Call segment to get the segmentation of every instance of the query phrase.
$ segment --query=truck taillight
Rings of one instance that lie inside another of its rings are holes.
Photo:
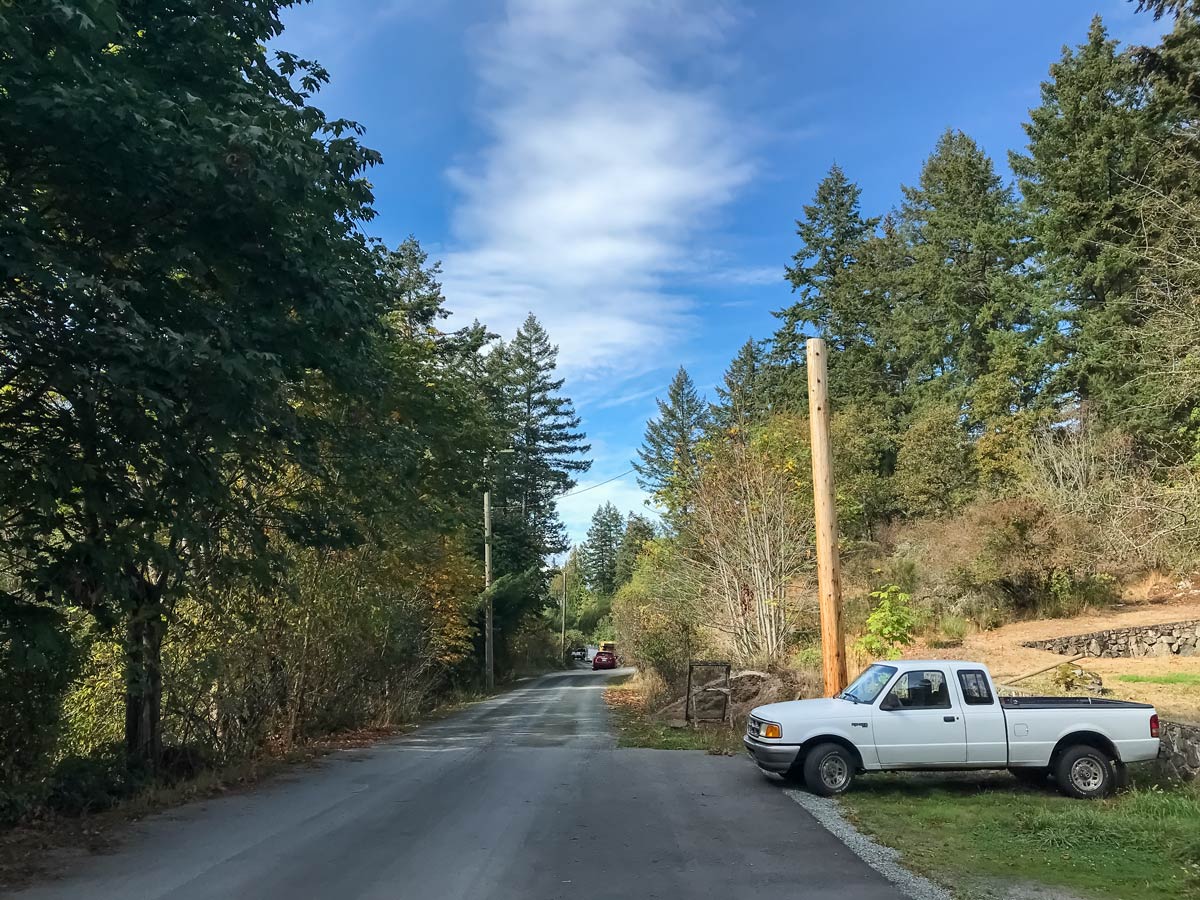
[[[1160,734],[1160,726],[1158,714],[1153,714],[1150,718],[1150,736],[1153,738],[1159,738]]]

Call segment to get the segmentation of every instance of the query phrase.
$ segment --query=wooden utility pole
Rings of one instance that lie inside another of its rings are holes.
[[[824,688],[827,696],[834,696],[847,686],[846,660],[841,619],[842,602],[837,522],[830,441],[830,413],[828,395],[827,346],[822,338],[807,339],[806,348],[813,485]]]
[[[564,663],[566,660],[566,646],[565,642],[566,620],[567,596],[567,567],[570,561],[569,554],[563,565],[561,575],[562,579],[561,592],[561,648],[560,653]]]
[[[484,530],[485,534],[484,552],[486,609],[485,620],[485,682],[488,693],[494,690],[493,600],[491,589],[492,579],[492,527],[490,497],[490,491],[485,491],[483,497]]]

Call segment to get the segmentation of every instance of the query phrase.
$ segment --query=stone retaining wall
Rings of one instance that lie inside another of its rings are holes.
[[[1022,646],[1047,650],[1066,655],[1086,655],[1093,658],[1106,657],[1147,657],[1176,655],[1187,656],[1200,655],[1200,619],[1189,621],[1109,630],[1042,640],[1025,642]]]
[[[1174,780],[1187,780],[1200,778],[1200,727],[1172,722],[1161,722],[1161,750],[1158,765],[1163,775]]]

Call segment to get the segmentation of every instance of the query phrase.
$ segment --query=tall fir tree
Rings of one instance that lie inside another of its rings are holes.
[[[824,337],[834,351],[830,366],[872,365],[862,357],[872,341],[861,306],[861,294],[856,294],[848,276],[880,220],[860,214],[860,189],[835,163],[818,185],[812,203],[805,205],[803,217],[795,222],[801,244],[785,274],[798,300],[773,314],[782,321],[771,341],[771,367],[764,386],[778,401],[802,407],[806,397],[803,374],[799,372],[804,360],[804,342],[808,336]]]
[[[770,399],[767,387],[767,361],[763,343],[749,338],[743,345],[725,372],[723,383],[716,388],[718,402],[712,405],[710,412],[713,427],[727,434],[736,431],[740,433],[767,417],[770,410]]]
[[[666,400],[657,400],[658,416],[648,422],[642,445],[637,452],[638,460],[633,463],[641,488],[652,492],[669,516],[687,515],[699,467],[698,450],[699,444],[710,422],[708,406],[698,394],[690,375],[680,366],[669,387]]]
[[[1139,327],[1134,337],[1139,370],[1147,373],[1136,391],[1142,406],[1138,420],[1155,417],[1168,437],[1162,441],[1170,456],[1183,455],[1200,462],[1200,396],[1196,347],[1200,342],[1200,306],[1197,302],[1196,234],[1200,213],[1200,3],[1192,0],[1155,11],[1155,18],[1170,14],[1176,20],[1157,46],[1135,48],[1130,51],[1149,92],[1145,110],[1166,136],[1156,160],[1155,178],[1141,187],[1139,217],[1146,226],[1139,251],[1145,258],[1136,295],[1137,308],[1133,317]],[[1171,378],[1154,378],[1153,373],[1171,371]]]
[[[625,521],[616,507],[610,502],[606,502],[597,508],[592,518],[585,542],[581,548],[580,559],[585,582],[589,589],[602,596],[611,597],[617,586],[617,559],[625,529]]]
[[[976,439],[986,486],[1001,489],[1016,477],[1021,444],[1044,397],[1044,382],[1051,369],[1058,325],[1052,302],[1046,301],[1019,204],[985,152],[968,136],[952,129],[943,135],[923,167],[918,185],[905,188],[897,230],[907,247],[908,262],[900,275],[904,302],[895,308],[889,328],[906,374],[902,411],[918,414],[930,404],[958,409],[963,428]]]
[[[530,313],[511,342],[498,344],[486,358],[486,377],[495,414],[513,452],[497,462],[497,491],[504,528],[497,528],[497,545],[510,572],[541,565],[547,555],[565,551],[568,542],[555,506],[555,498],[575,485],[574,475],[587,471],[592,463],[585,455],[591,450],[579,428],[581,422],[569,398],[561,394],[565,379],[554,377],[557,366],[557,350],[536,318]]]
[[[1144,83],[1130,54],[1118,51],[1098,16],[1092,22],[1087,41],[1075,50],[1066,48],[1041,89],[1041,101],[1024,127],[1029,140],[1026,154],[1011,153],[1010,161],[1031,214],[1034,234],[1042,249],[1040,264],[1055,285],[1063,321],[1061,360],[1055,387],[1062,401],[1084,400],[1102,422],[1132,422],[1141,433],[1162,432],[1162,423],[1149,419],[1137,393],[1141,381],[1133,339],[1138,314],[1134,298],[1141,258],[1139,245],[1146,240],[1138,213],[1139,186],[1154,178],[1155,159],[1163,137],[1147,107]]]
[[[1156,21],[1166,16],[1172,16],[1178,18],[1186,16],[1200,17],[1200,0],[1138,0],[1137,12],[1150,12]]]
[[[944,133],[924,166],[917,186],[903,188],[905,199],[900,212],[900,230],[909,247],[910,264],[906,272],[907,298],[895,322],[897,343],[912,369],[909,386],[918,399],[948,400],[962,407],[969,427],[1016,412],[1034,402],[1044,368],[1038,350],[1047,330],[1029,260],[1030,246],[1023,236],[1021,214],[1010,188],[1004,185],[988,156],[968,135],[952,130]]]

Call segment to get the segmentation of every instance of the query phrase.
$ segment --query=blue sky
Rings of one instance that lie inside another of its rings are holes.
[[[506,336],[533,310],[561,348],[560,364],[593,446],[594,465],[580,489],[626,471],[655,402],[680,364],[709,395],[731,357],[748,337],[767,337],[775,326],[770,312],[790,302],[783,271],[796,247],[793,222],[834,160],[862,186],[865,211],[880,214],[898,203],[900,183],[912,183],[937,138],[948,126],[963,129],[984,145],[1007,175],[1006,151],[1023,146],[1022,122],[1060,48],[1083,41],[1092,15],[1101,12],[1113,36],[1130,43],[1151,43],[1162,28],[1123,0],[863,0],[854,4],[761,0],[318,0],[290,11],[279,46],[324,63],[334,79],[318,101],[329,114],[359,120],[386,163],[372,174],[379,214],[369,230],[393,244],[411,233],[443,264],[447,304],[464,323],[476,317]],[[609,499],[625,510],[641,509],[645,499],[631,476],[563,500],[559,508],[575,540],[581,538],[595,505]]]

